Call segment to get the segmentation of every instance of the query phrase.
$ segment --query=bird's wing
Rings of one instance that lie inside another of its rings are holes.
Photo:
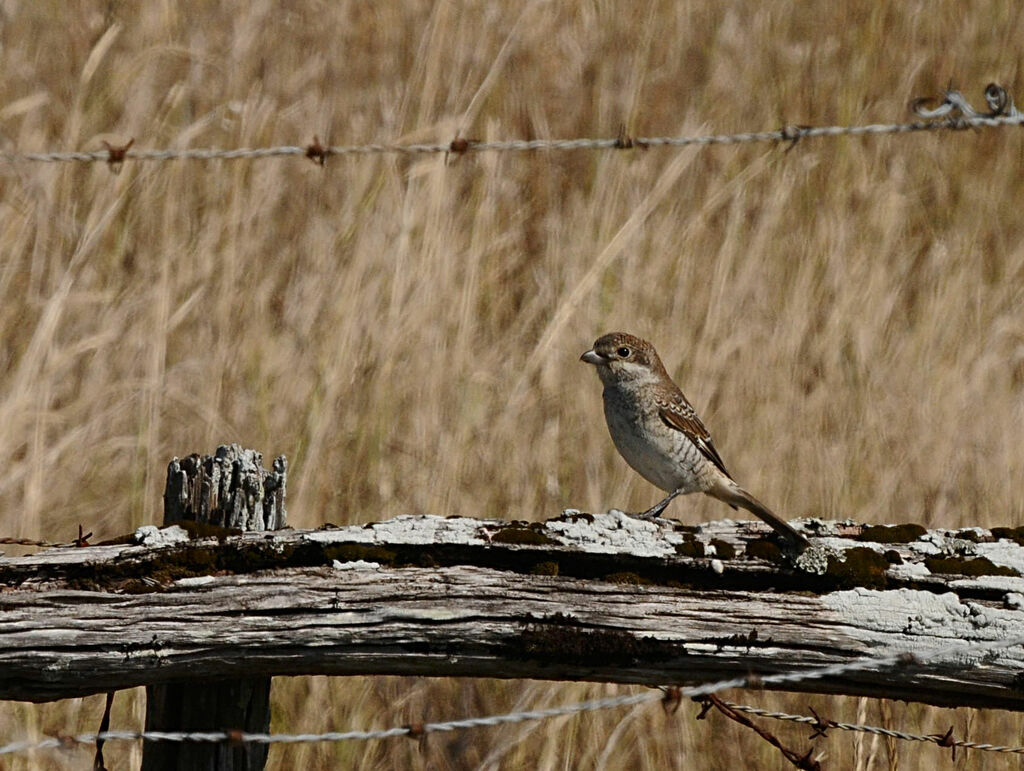
[[[727,476],[731,478],[718,452],[708,431],[694,410],[681,392],[671,401],[658,400],[659,415],[663,422],[671,428],[682,432],[698,449],[709,460]]]

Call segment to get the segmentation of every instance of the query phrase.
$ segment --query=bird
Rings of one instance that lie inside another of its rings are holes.
[[[700,492],[727,503],[733,508],[741,507],[753,513],[800,550],[810,545],[805,537],[736,483],[726,468],[709,432],[684,394],[671,378],[652,344],[627,332],[612,332],[599,337],[579,360],[595,366],[603,387],[604,411],[608,429],[616,448],[629,465],[649,482],[669,493],[663,500],[638,516],[645,519],[657,519],[676,496]]]

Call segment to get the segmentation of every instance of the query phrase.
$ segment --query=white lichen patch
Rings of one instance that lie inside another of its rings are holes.
[[[935,594],[931,592],[906,589],[881,591],[857,588],[852,590],[829,593],[822,598],[825,607],[835,612],[841,621],[853,627],[880,633],[905,635],[909,640],[920,637],[944,640],[985,641],[1024,637],[1024,612],[986,606],[970,601],[963,601],[954,593]],[[1013,655],[1024,657],[1019,650]]]
[[[908,545],[909,549],[914,553],[927,556],[945,555],[951,553],[947,539],[943,536],[933,531],[922,536],[917,540]]]
[[[490,528],[499,529],[509,523],[492,520],[478,520],[460,517],[446,518],[433,515],[403,515],[392,519],[367,525],[350,526],[313,531],[304,535],[308,540],[323,544],[348,543],[419,545],[445,543],[457,543],[471,545],[487,544],[486,531]]]
[[[795,563],[800,570],[819,575],[824,574],[828,568],[829,556],[841,557],[843,544],[850,543],[839,539],[813,539],[810,545],[796,558]]]
[[[576,547],[584,551],[604,553],[627,552],[633,555],[662,557],[675,554],[675,545],[683,543],[684,539],[669,522],[643,520],[614,509],[608,512],[547,522],[545,530],[547,535],[563,544]]]
[[[932,575],[930,570],[925,566],[923,562],[903,562],[905,563],[891,565],[888,570],[888,575],[893,578],[899,580],[910,580],[924,578]]]
[[[380,563],[362,560],[356,560],[348,562],[342,562],[338,560],[332,560],[332,567],[337,570],[375,570],[381,567]]]
[[[1008,576],[980,576],[949,580],[947,585],[952,589],[958,591],[976,591],[1011,592],[1024,593],[1024,578]]]
[[[1003,539],[996,542],[975,544],[975,555],[991,560],[995,565],[1012,568],[1024,575],[1024,547],[1013,541]]]
[[[186,530],[176,525],[161,528],[151,525],[145,525],[138,527],[134,534],[136,544],[152,548],[170,546],[190,540],[190,536]]]
[[[188,588],[197,587],[217,582],[217,577],[208,575],[196,576],[182,578],[173,582],[173,586],[181,588]]]

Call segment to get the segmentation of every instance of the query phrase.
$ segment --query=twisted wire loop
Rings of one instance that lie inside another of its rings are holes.
[[[36,153],[0,152],[0,158],[6,161],[106,163],[115,168],[126,160],[161,162],[175,160],[254,160],[275,157],[299,156],[308,158],[323,166],[329,156],[389,154],[414,155],[443,153],[549,151],[595,150],[724,145],[763,142],[794,143],[803,138],[891,134],[944,130],[961,130],[973,127],[997,127],[1024,124],[1024,114],[1016,108],[1007,91],[995,82],[986,87],[984,94],[988,110],[975,110],[960,91],[949,89],[940,98],[919,98],[911,102],[910,109],[921,120],[907,123],[834,126],[787,126],[778,130],[715,135],[672,137],[631,137],[516,140],[486,142],[458,137],[450,142],[417,144],[381,143],[354,145],[324,146],[316,136],[310,145],[228,149],[208,148],[138,150],[131,148],[133,140],[118,148],[106,143],[106,150],[90,152],[44,152]]]
[[[991,83],[986,86],[984,95],[989,111],[979,111],[974,109],[961,92],[951,89],[944,92],[942,100],[934,107],[927,106],[935,101],[930,98],[915,99],[911,104],[911,110],[920,117],[926,119],[948,118],[953,119],[995,119],[1003,117],[1018,121],[1022,118],[1022,114],[1015,106],[1012,99],[1006,90],[996,83]]]
[[[839,676],[863,670],[918,666],[954,656],[984,657],[987,662],[990,654],[1013,647],[1024,646],[1024,637],[981,642],[958,641],[950,645],[912,654],[904,652],[871,657],[804,670],[765,675],[748,675],[694,687],[653,689],[639,693],[592,700],[550,708],[368,731],[331,732],[316,734],[270,734],[235,731],[191,732],[155,732],[109,731],[71,736],[47,737],[39,740],[14,742],[0,747],[0,756],[32,750],[65,748],[102,741],[230,742],[235,743],[280,744],[382,739],[400,736],[421,737],[427,734],[548,719],[657,701],[677,701],[684,697],[697,698],[727,689],[769,684],[773,685]],[[878,728],[851,724],[835,724],[849,726],[842,730],[858,730],[917,741],[930,741],[942,746],[955,746],[971,749],[1024,753],[1024,748],[966,742],[955,742],[950,735],[926,737]],[[768,712],[752,707],[729,705],[739,710],[795,722],[810,723],[826,728],[834,725],[815,718]]]

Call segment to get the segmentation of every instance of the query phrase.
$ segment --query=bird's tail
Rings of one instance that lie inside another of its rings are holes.
[[[810,545],[807,539],[787,522],[779,517],[749,493],[730,480],[707,492],[711,495],[731,505],[743,508],[754,514],[765,522],[777,532],[788,539],[801,550]]]

